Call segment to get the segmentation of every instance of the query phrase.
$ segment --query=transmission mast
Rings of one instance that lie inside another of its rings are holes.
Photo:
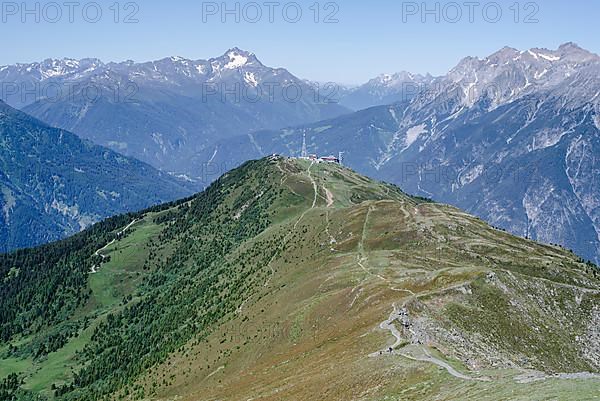
[[[306,143],[306,134],[304,131],[303,136],[302,152],[301,157],[303,158],[307,158],[308,156],[307,148]]]

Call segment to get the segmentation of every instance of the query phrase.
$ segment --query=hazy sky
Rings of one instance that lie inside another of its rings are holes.
[[[594,0],[492,1],[407,1],[396,0],[290,1],[227,1],[205,2],[198,0],[145,0],[136,2],[56,0],[35,2],[1,1],[0,34],[4,45],[0,54],[0,64],[37,61],[47,58],[76,57],[96,57],[106,61],[136,60],[145,61],[176,55],[194,59],[216,57],[235,46],[253,51],[265,65],[284,67],[302,78],[347,83],[360,83],[378,74],[403,70],[422,73],[443,74],[465,56],[485,56],[506,45],[522,49],[534,47],[556,48],[561,43],[572,41],[596,53],[600,52],[600,2]]]

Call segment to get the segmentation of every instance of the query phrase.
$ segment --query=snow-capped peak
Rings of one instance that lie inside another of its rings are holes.
[[[227,55],[229,58],[229,62],[223,67],[226,69],[234,69],[242,67],[248,62],[248,57],[245,56],[235,51],[230,51]]]
[[[432,77],[428,75],[427,76],[423,76],[419,74],[414,74],[404,71],[392,74],[382,74],[373,79],[366,84],[373,87],[377,86],[386,87],[397,87],[407,83],[414,82],[418,83],[426,81],[430,81]]]
[[[235,47],[230,49],[220,57],[208,60],[212,67],[215,72],[223,72],[227,70],[235,70],[252,65],[253,66],[262,66],[253,53]]]

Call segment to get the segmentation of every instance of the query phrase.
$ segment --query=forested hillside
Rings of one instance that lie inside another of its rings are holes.
[[[104,219],[115,215],[138,210],[191,195],[202,187],[198,184],[181,180],[141,162],[88,142],[67,131],[51,127],[32,117],[8,106],[0,100],[0,252],[39,245],[68,237]]]

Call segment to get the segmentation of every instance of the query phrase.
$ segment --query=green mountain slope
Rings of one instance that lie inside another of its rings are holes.
[[[513,237],[451,207],[409,197],[392,185],[374,182],[340,166],[274,157],[248,163],[221,178],[203,193],[180,202],[108,220],[66,241],[0,257],[1,320],[0,373],[5,400],[36,396],[65,400],[249,400],[293,400],[558,399],[593,399],[600,381],[594,374],[600,370],[600,283],[597,267],[585,264],[568,251]]]

